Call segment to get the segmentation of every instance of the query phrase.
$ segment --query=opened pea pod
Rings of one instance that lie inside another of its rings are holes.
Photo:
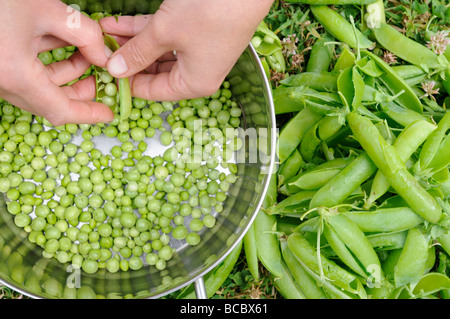
[[[126,120],[130,115],[132,107],[132,100],[130,83],[128,78],[115,79],[106,69],[94,66],[96,81],[96,100],[110,107],[112,111],[119,114],[120,121]],[[113,51],[119,50],[119,45],[115,39],[111,36],[106,34],[104,36],[106,45]]]

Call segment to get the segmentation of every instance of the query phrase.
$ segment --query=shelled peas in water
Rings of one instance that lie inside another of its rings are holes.
[[[225,81],[217,92],[209,97],[180,101],[176,103],[148,101],[133,97],[133,106],[127,120],[121,122],[118,115],[110,124],[84,125],[68,124],[54,128],[45,118],[35,116],[1,100],[0,146],[0,192],[6,194],[8,212],[13,215],[15,224],[28,233],[28,240],[43,249],[43,256],[80,267],[87,273],[96,273],[101,267],[110,272],[137,270],[148,264],[162,271],[175,253],[172,243],[179,241],[189,245],[198,245],[201,240],[200,233],[215,226],[216,215],[222,212],[229,188],[236,181],[237,165],[231,162],[234,153],[242,145],[237,138],[222,141],[214,140],[214,135],[202,134],[202,141],[197,141],[194,134],[175,134],[193,130],[195,120],[200,120],[204,131],[239,127],[241,110],[233,100],[229,82]],[[149,140],[160,142],[161,154],[155,154],[148,144]],[[200,146],[201,153],[193,153],[194,146]]]

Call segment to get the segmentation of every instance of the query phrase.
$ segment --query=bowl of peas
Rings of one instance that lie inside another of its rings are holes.
[[[252,223],[263,201],[275,163],[275,118],[270,86],[255,49],[249,45],[217,92],[210,96],[173,102],[159,102],[133,98],[127,119],[117,118],[110,124],[52,126],[46,119],[32,115],[0,99],[1,120],[0,132],[0,282],[33,298],[159,298],[194,283],[202,283],[202,278],[223,261],[240,242]],[[40,57],[45,65],[69,57],[76,48],[68,47],[44,53]],[[97,72],[97,77],[113,96],[118,91],[106,70],[96,70],[93,66],[84,76]],[[122,2],[113,0],[103,2],[79,1],[83,9],[112,10]],[[128,3],[127,12],[144,13],[157,7],[152,1],[144,1],[132,9],[131,2],[121,1]]]

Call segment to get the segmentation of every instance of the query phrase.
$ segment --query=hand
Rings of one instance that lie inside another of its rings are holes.
[[[259,24],[268,12],[273,0],[165,0],[154,15],[130,17],[110,17],[100,20],[100,24],[105,32],[116,36],[123,47],[114,53],[107,65],[110,73],[116,77],[132,77],[132,95],[149,100],[172,101],[211,95],[215,93],[249,43]]]
[[[80,13],[79,28],[68,23],[70,15],[76,13],[58,0],[1,0],[0,5],[0,30],[2,46],[0,53],[0,96],[14,105],[36,115],[44,117],[51,123],[56,126],[68,123],[87,124],[112,121],[114,116],[112,112],[106,105],[92,101],[95,96],[95,80],[90,77],[71,86],[62,86],[80,77],[93,64],[104,67],[112,53],[106,49],[99,24],[86,16]],[[70,45],[77,46],[80,50],[67,60],[44,66],[37,56],[41,53]]]

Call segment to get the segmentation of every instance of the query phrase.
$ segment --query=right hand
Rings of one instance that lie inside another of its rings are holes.
[[[130,17],[130,16],[103,18],[100,22],[103,30],[107,33],[117,36],[123,47],[114,53],[108,64],[108,71],[115,77],[132,77],[132,95],[149,100],[174,101],[211,95],[215,93],[249,43],[258,26],[268,12],[273,0],[165,0],[154,15]],[[176,50],[176,57],[171,53]]]

